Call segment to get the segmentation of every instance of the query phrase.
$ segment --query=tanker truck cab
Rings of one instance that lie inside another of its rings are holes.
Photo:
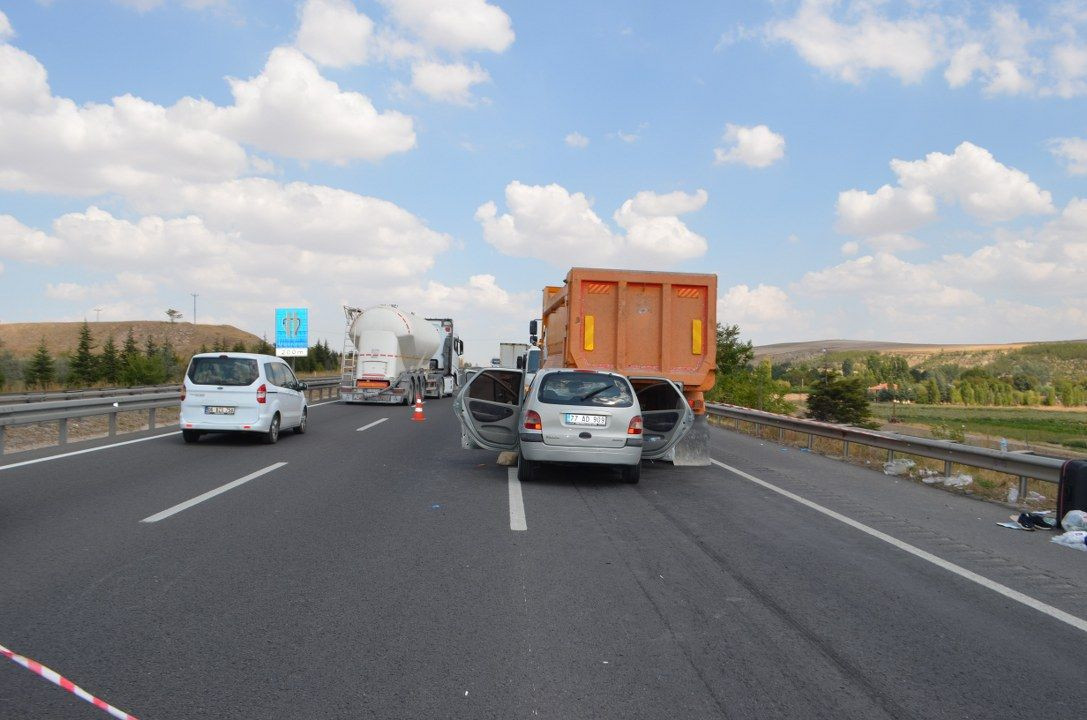
[[[627,378],[617,373],[599,370],[563,369],[542,369],[522,396],[524,370],[496,368],[482,370],[470,380],[456,399],[453,408],[461,423],[463,447],[504,451],[519,450],[519,478],[529,479],[540,462],[619,465],[627,482],[638,482],[640,460],[664,458],[693,423],[693,414],[677,385],[663,378]],[[646,407],[652,431],[647,428]],[[643,408],[638,391],[647,403]]]

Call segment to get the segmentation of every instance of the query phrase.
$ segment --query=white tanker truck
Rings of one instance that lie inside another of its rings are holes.
[[[409,404],[418,396],[437,398],[453,394],[463,382],[461,355],[464,346],[454,332],[453,321],[448,318],[427,319],[391,305],[380,305],[365,309],[344,306],[347,321],[341,370],[340,399],[345,402]]]

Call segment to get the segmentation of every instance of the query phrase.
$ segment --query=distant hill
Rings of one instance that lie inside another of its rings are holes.
[[[771,344],[754,347],[755,359],[769,359],[776,364],[788,362],[801,362],[819,357],[825,348],[828,356],[861,355],[876,353],[899,355],[904,356],[911,366],[922,362],[934,356],[943,355],[964,366],[977,366],[992,362],[998,355],[1036,345],[1055,345],[1059,343],[1025,342],[1001,344],[922,344],[876,341],[865,341],[835,339],[829,340]],[[1081,340],[1069,340],[1065,343],[1082,343],[1087,341]]]
[[[260,341],[259,337],[229,325],[196,325],[186,322],[171,323],[166,321],[124,321],[120,322],[90,322],[89,326],[98,352],[110,335],[120,349],[130,328],[141,350],[147,338],[151,337],[159,344],[168,339],[179,356],[186,357],[199,351],[202,345],[210,349],[221,340],[228,348],[240,341],[250,348]],[[0,323],[0,350],[8,351],[18,358],[33,356],[42,337],[53,356],[75,351],[82,322],[60,322],[56,323]]]

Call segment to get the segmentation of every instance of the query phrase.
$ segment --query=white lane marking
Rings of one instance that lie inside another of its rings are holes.
[[[517,477],[517,467],[510,467],[508,470],[508,485],[510,528],[513,531],[527,531],[527,524],[523,500],[521,484]]]
[[[148,523],[157,522],[230,490],[258,477],[266,474],[286,465],[288,462],[279,462],[226,484],[143,519],[139,522]]]
[[[382,423],[388,420],[388,418],[382,418],[361,427],[357,428],[357,432],[365,431]]]
[[[307,407],[311,408],[315,407],[319,407],[325,405],[337,403],[340,401],[338,400],[329,400],[324,402],[309,404],[307,404]]]
[[[712,463],[743,478],[825,515],[961,577],[1067,624],[1079,630],[1087,632],[1087,621],[1084,620],[946,560],[816,503],[716,460],[711,459]]]
[[[125,441],[50,456],[8,464],[0,466],[0,471],[34,464],[108,449],[158,439],[165,437],[175,436],[180,434],[180,430],[152,436]]]
[[[23,461],[0,466],[0,471],[24,466],[78,455],[132,444],[167,437],[174,436],[180,434],[180,430],[158,435],[114,443],[106,445],[49,456],[32,460]],[[324,402],[308,405],[308,407],[317,407],[338,402],[338,400],[332,400]]]

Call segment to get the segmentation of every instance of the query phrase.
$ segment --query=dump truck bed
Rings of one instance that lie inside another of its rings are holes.
[[[543,343],[546,367],[569,367],[589,369],[614,369],[628,376],[660,376],[681,384],[688,393],[709,390],[714,386],[716,343],[716,275],[703,274],[573,268],[567,276],[565,286],[545,288],[543,299]]]

